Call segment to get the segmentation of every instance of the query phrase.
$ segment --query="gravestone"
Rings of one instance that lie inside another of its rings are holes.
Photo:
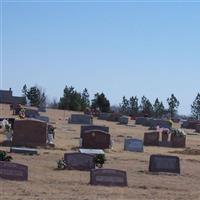
[[[67,164],[68,168],[70,169],[79,170],[88,171],[92,169],[95,169],[95,164],[93,160],[94,158],[94,156],[92,155],[81,153],[67,153],[64,155],[64,159]]]
[[[94,155],[100,155],[98,154],[102,155],[103,154],[104,156],[105,152],[103,150],[99,149],[79,149],[79,152],[82,153]]]
[[[135,122],[136,125],[144,125],[146,121],[146,118],[144,117],[136,117]]]
[[[74,124],[93,124],[93,119],[92,115],[75,114],[72,114],[70,120],[69,118],[69,123]]]
[[[20,147],[30,147],[34,148],[38,146],[46,146],[47,138],[47,123],[38,120],[26,119],[24,120],[15,120],[14,127],[14,132],[13,134],[12,145],[16,147],[22,146]]]
[[[132,139],[126,138],[124,142],[124,150],[127,151],[139,152],[143,152],[144,151],[143,146],[143,141],[138,139]]]
[[[10,150],[11,153],[18,153],[32,155],[37,155],[38,154],[37,149],[29,148],[25,148],[15,147],[11,147]]]
[[[39,114],[38,110],[27,108],[25,108],[25,117],[30,118],[37,118],[35,117],[39,116]]]
[[[47,123],[49,123],[49,117],[45,116],[36,116],[35,119],[46,122]]]
[[[171,134],[171,141],[172,147],[177,148],[185,148],[186,146],[186,136],[178,136]]]
[[[127,116],[121,116],[119,119],[119,123],[122,124],[123,124],[127,125],[129,122],[129,117]]]
[[[107,120],[107,121],[118,122],[119,122],[119,120],[122,115],[119,113],[111,113]]]
[[[144,133],[144,145],[147,146],[159,146],[159,132],[146,132],[148,133]]]
[[[100,112],[98,119],[101,120],[108,120],[108,119],[111,115],[111,113],[106,113],[102,112],[101,114]]]
[[[80,135],[81,139],[83,135],[86,131],[91,131],[98,130],[102,131],[106,133],[109,133],[109,127],[97,125],[83,125],[85,126],[81,126],[81,133]]]
[[[90,184],[93,185],[111,186],[123,186],[121,187],[127,186],[127,175],[125,171],[118,170],[112,169],[94,169],[96,170],[91,170],[90,175]]]
[[[180,174],[180,161],[178,157],[176,156],[157,155],[151,155],[149,165],[149,171],[152,172],[160,172],[175,173]]]
[[[28,167],[24,165],[19,164],[11,162],[4,161],[0,161],[0,178],[7,179],[7,180],[22,181],[27,181],[28,179]]]
[[[197,124],[196,127],[196,132],[200,133],[200,124]]]
[[[111,141],[110,134],[107,133],[102,131],[96,130],[91,132],[92,131],[85,132],[82,138],[82,146],[81,146],[82,148],[91,149],[109,149],[110,147]]]

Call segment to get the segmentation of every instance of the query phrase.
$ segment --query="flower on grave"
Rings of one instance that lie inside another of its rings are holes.
[[[95,164],[98,168],[102,168],[104,163],[105,163],[106,159],[104,154],[99,154],[95,156],[93,160]]]
[[[4,151],[0,151],[0,161],[11,161],[12,159],[12,157],[7,155],[8,154]]]
[[[67,166],[67,165],[64,159],[60,159],[62,160],[57,161],[57,168],[60,170],[64,170]]]
[[[184,130],[180,129],[171,128],[173,129],[170,130],[172,135],[179,137],[186,137],[186,132],[185,134]]]

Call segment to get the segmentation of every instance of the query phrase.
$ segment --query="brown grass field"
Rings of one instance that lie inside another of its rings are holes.
[[[56,126],[56,130],[55,149],[39,149],[39,155],[35,156],[29,156],[12,153],[13,161],[19,163],[28,165],[29,169],[29,180],[26,182],[9,181],[0,179],[0,200],[141,200],[200,200],[200,135],[187,135],[187,150],[159,147],[144,147],[144,153],[125,152],[123,149],[124,139],[127,136],[132,136],[136,138],[143,139],[144,132],[147,131],[147,127],[135,126],[133,121],[131,126],[117,125],[117,123],[98,120],[94,118],[94,124],[110,126],[110,133],[114,142],[113,149],[106,151],[107,162],[105,163],[104,168],[110,168],[124,170],[127,172],[128,182],[128,187],[111,187],[93,186],[89,185],[90,176],[89,172],[73,171],[61,171],[55,170],[57,166],[56,161],[62,158],[65,152],[74,152],[79,145],[80,125],[76,125],[68,124],[66,119],[70,116],[72,112],[59,110],[48,109],[46,113],[42,114],[50,117],[50,121]],[[173,175],[167,174],[153,175],[148,172],[149,158],[151,154],[157,154],[176,155],[180,157],[181,161],[181,175]],[[8,105],[1,105],[1,117],[8,117],[12,115]],[[0,147],[0,150],[10,151],[8,147]],[[0,142],[4,140],[4,136],[1,132],[0,137]]]

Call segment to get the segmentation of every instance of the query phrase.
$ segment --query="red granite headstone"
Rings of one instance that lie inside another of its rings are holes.
[[[82,148],[93,149],[106,149],[110,148],[110,134],[109,134],[106,132],[105,132],[98,130],[94,130],[92,131],[88,131],[83,134],[82,139]]]
[[[144,133],[144,145],[147,146],[159,146],[159,132],[146,132],[148,133]]]
[[[14,129],[13,138],[12,142],[13,146],[33,147],[42,146],[46,146],[47,138],[47,123],[37,120],[27,119],[25,120],[16,120],[14,124]]]
[[[177,148],[185,148],[186,146],[186,137],[184,136],[177,136],[172,134],[171,137],[171,139],[172,147]]]

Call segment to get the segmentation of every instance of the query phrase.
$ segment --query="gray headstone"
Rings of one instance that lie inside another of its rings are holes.
[[[92,115],[77,114],[72,114],[70,120],[69,118],[69,123],[74,124],[93,124],[93,119]]]
[[[127,176],[125,171],[118,170],[112,169],[94,169],[96,170],[91,170],[90,175],[90,184],[93,185],[111,186],[127,186]]]
[[[124,150],[128,151],[139,152],[143,152],[144,150],[143,145],[143,141],[138,139],[127,139],[129,138],[125,139],[124,144]]]
[[[152,172],[160,172],[175,173],[180,174],[180,161],[178,157],[176,156],[157,155],[151,155],[149,165],[149,171]]]
[[[36,116],[35,119],[37,119],[41,121],[43,121],[49,123],[49,117],[45,116]]]
[[[28,167],[24,165],[19,164],[11,162],[4,161],[0,161],[0,178],[7,179],[7,180],[22,181],[27,181],[28,179]]]
[[[103,120],[108,120],[111,115],[111,113],[102,113],[104,112],[100,113],[98,119]]]
[[[122,124],[123,124],[127,125],[129,122],[129,117],[127,116],[121,116],[119,119],[119,123]]]
[[[70,169],[79,170],[88,171],[92,169],[95,169],[95,163],[93,162],[94,156],[92,155],[81,153],[67,153],[64,155],[64,159],[67,164],[68,168]]]

